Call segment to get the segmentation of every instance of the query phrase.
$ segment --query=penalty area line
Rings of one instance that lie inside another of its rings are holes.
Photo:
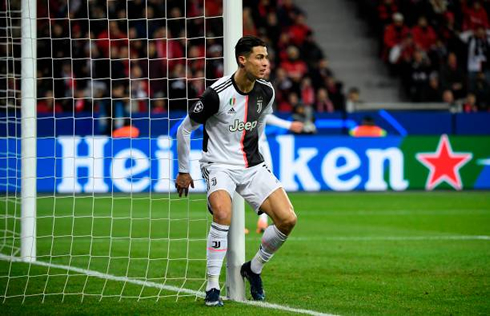
[[[60,269],[75,272],[89,276],[112,281],[125,282],[137,285],[175,292],[189,294],[204,298],[206,293],[193,290],[172,286],[162,284],[150,281],[144,281],[126,277],[107,274],[96,271],[63,265],[50,263],[41,261],[27,262],[23,261],[21,258],[9,256],[0,253],[0,260],[7,261],[29,264],[40,266]],[[323,313],[311,310],[302,309],[289,307],[289,306],[263,302],[251,301],[236,301],[237,303],[271,309],[316,316],[335,316],[337,315]]]

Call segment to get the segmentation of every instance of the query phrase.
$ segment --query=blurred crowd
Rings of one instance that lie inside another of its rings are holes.
[[[324,112],[345,111],[345,97],[343,91],[342,83],[337,80],[329,67],[328,59],[315,40],[314,32],[307,23],[306,14],[299,6],[301,1],[284,0],[280,1],[272,0],[244,0],[244,9],[243,14],[245,35],[255,35],[266,41],[270,58],[271,68],[271,74],[269,79],[273,84],[276,90],[276,107],[278,111],[293,113],[298,116],[304,115],[311,109],[316,112]]]
[[[413,102],[446,102],[455,110],[464,112],[487,111],[490,105],[490,25],[488,15],[490,11],[490,1],[486,0],[363,0],[361,8],[362,12],[371,12],[370,16],[372,25],[376,25],[376,32],[381,44],[381,57],[389,66],[391,73],[400,77],[404,94]]]
[[[218,1],[188,0],[167,0],[165,6],[158,0],[111,1],[93,0],[47,0],[38,2],[38,86],[38,112],[95,112],[100,117],[129,117],[133,113],[164,113],[177,110],[186,111],[189,102],[199,97],[207,85],[223,75],[222,6]],[[123,125],[123,121],[119,120],[113,128]]]
[[[195,101],[207,86],[223,75],[223,33],[222,2],[218,0],[167,0],[165,6],[158,0],[113,1],[91,0],[38,0],[38,112],[96,112],[101,117],[129,117],[133,112],[154,113],[163,113],[177,110],[186,111],[190,103]],[[315,41],[313,32],[306,22],[306,14],[291,0],[244,0],[243,21],[245,35],[256,35],[265,40],[269,48],[271,71],[269,79],[275,85],[277,94],[276,103],[277,110],[301,115],[305,107],[311,107],[318,112],[343,111],[345,102],[341,83],[336,80],[322,51]]]

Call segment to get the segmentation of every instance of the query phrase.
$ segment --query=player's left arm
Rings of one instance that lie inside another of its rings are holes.
[[[296,133],[302,133],[304,123],[300,122],[294,121],[293,122],[282,119],[278,117],[273,114],[273,105],[275,98],[275,89],[271,86],[271,98],[265,110],[264,109],[264,114],[266,114],[265,119],[265,124],[271,125],[290,130]]]
[[[273,114],[269,114],[266,118],[266,124],[290,130],[291,131],[297,133],[301,133],[303,129],[304,124],[302,122],[296,121],[290,121],[282,119],[278,117]]]

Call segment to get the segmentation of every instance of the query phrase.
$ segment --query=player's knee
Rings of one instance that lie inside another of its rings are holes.
[[[282,218],[278,226],[279,230],[287,235],[290,233],[295,226],[297,222],[297,217],[293,210],[289,211],[287,215]]]
[[[224,205],[218,204],[212,206],[213,216],[213,221],[219,224],[226,225],[230,225],[231,221],[231,211]]]
[[[297,222],[297,217],[293,210],[286,219],[285,222],[285,226],[291,231],[295,226]]]

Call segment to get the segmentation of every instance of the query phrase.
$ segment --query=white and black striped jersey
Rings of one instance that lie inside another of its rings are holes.
[[[260,79],[256,81],[252,90],[248,93],[244,93],[239,90],[232,75],[222,78],[206,89],[200,99],[189,109],[189,117],[193,121],[204,125],[203,152],[201,162],[226,164],[231,167],[246,168],[256,165],[264,161],[259,151],[259,138],[264,128],[266,114],[273,113],[272,106],[275,94],[273,87],[269,82]]]

